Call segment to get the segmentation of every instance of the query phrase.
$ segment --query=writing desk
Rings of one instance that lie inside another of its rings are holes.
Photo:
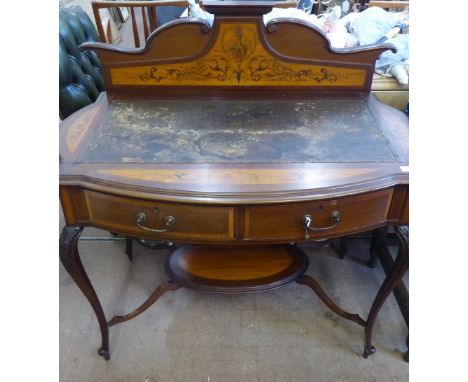
[[[211,2],[205,1],[205,8],[216,16],[212,26],[201,20],[179,20],[156,29],[142,49],[125,50],[101,43],[87,43],[82,46],[97,52],[103,65],[108,90],[93,104],[72,115],[62,123],[60,134],[60,196],[66,223],[60,239],[61,262],[90,302],[99,322],[102,339],[99,354],[109,359],[109,327],[126,321],[143,312],[163,294],[183,286],[208,292],[229,293],[254,293],[280,287],[291,281],[310,286],[332,311],[365,327],[364,358],[376,351],[371,342],[373,325],[382,304],[401,279],[408,267],[408,239],[399,229],[400,250],[392,270],[379,290],[366,320],[337,306],[311,276],[304,274],[308,267],[307,257],[295,244],[338,237],[389,225],[408,225],[408,121],[404,114],[379,102],[369,93],[375,59],[392,45],[369,46],[351,50],[333,50],[326,38],[313,25],[289,19],[272,19],[265,27],[262,16],[271,10],[273,2]],[[179,247],[167,260],[168,282],[157,288],[145,302],[131,313],[107,319],[79,257],[77,242],[84,226],[93,226],[132,237],[175,242]]]

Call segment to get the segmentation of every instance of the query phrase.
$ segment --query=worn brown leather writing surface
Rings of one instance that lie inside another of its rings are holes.
[[[117,101],[112,103],[106,116],[79,159],[83,162],[179,163],[302,162],[395,162],[399,159],[393,152],[386,138],[364,100],[338,98],[295,101],[277,100],[192,100],[171,100],[167,101],[142,100]]]

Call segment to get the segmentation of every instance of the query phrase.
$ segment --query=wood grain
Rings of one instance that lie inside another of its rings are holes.
[[[181,269],[195,276],[226,281],[229,280],[248,280],[265,277],[272,277],[288,268],[292,264],[293,259],[290,253],[286,251],[275,251],[276,247],[258,247],[254,253],[250,250],[245,248],[229,247],[203,247],[199,246],[189,251],[187,250],[178,257],[178,264]]]
[[[380,191],[347,198],[326,200],[318,202],[289,204],[274,206],[254,206],[245,208],[245,227],[244,240],[276,240],[280,239],[294,241],[306,239],[303,220],[304,215],[311,215],[313,219],[313,226],[317,228],[333,225],[330,216],[333,211],[338,211],[341,215],[341,221],[333,228],[318,232],[308,231],[310,239],[319,239],[338,236],[342,234],[366,230],[367,228],[386,221],[388,211],[392,198],[393,190],[388,189]]]
[[[264,25],[263,14],[271,9],[272,4],[245,4],[240,7],[230,8],[223,3],[215,4],[211,2],[209,8],[216,14],[213,26],[201,20],[192,19],[175,21],[155,30],[148,38],[145,47],[138,49],[124,49],[100,43],[85,43],[79,48],[95,50],[103,64],[108,89],[123,90],[130,88],[146,89],[172,87],[205,87],[252,88],[257,87],[286,88],[349,89],[370,90],[375,59],[383,52],[394,47],[389,44],[369,46],[350,49],[333,49],[325,35],[315,26],[307,22],[285,18],[275,19]]]
[[[89,137],[91,137],[95,130],[99,125],[107,110],[108,106],[108,100],[106,92],[102,92],[95,102],[83,108],[72,114],[61,123],[60,128],[60,153],[62,160],[66,160],[77,155]]]
[[[229,207],[184,205],[140,200],[115,196],[85,190],[84,195],[89,213],[89,224],[114,232],[123,233],[137,237],[142,236],[160,239],[185,240],[196,239],[206,241],[229,241],[234,239],[234,209]],[[136,219],[138,213],[144,213],[147,217],[145,226],[155,229],[166,229],[164,222],[165,217],[170,216],[174,217],[175,222],[166,233],[153,233],[145,231],[136,224]]]
[[[289,245],[276,245],[274,246],[243,246],[239,247],[227,246],[185,246],[177,250],[171,255],[166,264],[167,271],[171,278],[179,284],[190,288],[199,289],[210,292],[233,293],[248,293],[277,288],[295,279],[306,270],[308,263],[307,257],[299,248]]]
[[[77,186],[108,193],[152,200],[159,200],[200,204],[233,204],[237,205],[252,204],[283,203],[349,196],[376,190],[408,184],[408,173],[401,171],[399,164],[361,164],[309,163],[271,164],[251,164],[213,165],[209,164],[177,165],[172,164],[143,166],[139,164],[125,164],[126,172],[120,176],[101,171],[107,169],[117,170],[124,165],[95,163],[89,164],[62,165],[60,181],[61,186]],[[164,182],[132,176],[133,172],[138,173],[142,170],[150,174],[167,171],[170,181]],[[227,172],[237,174],[236,179],[221,175]],[[258,182],[266,177],[265,173],[270,174],[271,182]],[[199,174],[198,178],[189,176],[192,171]],[[296,181],[290,180],[291,174],[295,174]],[[279,178],[271,178],[271,174],[277,175]],[[192,180],[184,182],[184,178]],[[250,178],[252,182],[246,180]]]
[[[266,50],[262,44],[257,31],[257,24],[251,23],[226,23],[219,25],[219,37],[210,51],[195,62],[180,63],[110,68],[110,76],[112,85],[170,86],[189,86],[193,85],[206,86],[224,85],[229,86],[287,86],[362,87],[366,79],[366,70],[326,65],[317,65],[297,64],[279,60]]]

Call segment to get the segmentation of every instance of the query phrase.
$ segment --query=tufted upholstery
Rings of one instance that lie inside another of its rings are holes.
[[[79,52],[78,46],[84,42],[89,41],[101,41],[91,20],[81,7],[73,7],[71,8],[61,8],[59,12],[59,106],[60,118],[63,119],[77,110],[95,101],[101,91],[105,90],[103,74],[101,66],[96,54],[90,51]]]

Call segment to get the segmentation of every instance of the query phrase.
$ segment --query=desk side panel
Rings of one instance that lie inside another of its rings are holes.
[[[395,188],[394,196],[392,202],[389,212],[388,218],[389,224],[398,225],[409,225],[409,185],[400,185]]]
[[[59,190],[59,194],[63,212],[65,219],[67,225],[89,225],[89,214],[85,198],[84,197],[83,189],[79,187],[69,186],[60,186]]]

